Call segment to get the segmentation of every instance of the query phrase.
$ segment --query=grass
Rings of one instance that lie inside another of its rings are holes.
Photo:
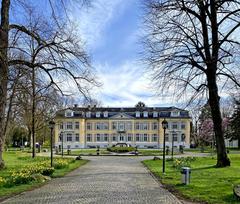
[[[165,186],[176,194],[182,197],[193,201],[197,201],[215,204],[230,203],[239,203],[233,195],[233,186],[240,183],[240,155],[230,155],[231,163],[231,167],[221,168],[215,168],[216,158],[209,157],[199,158],[192,162],[191,165],[192,172],[191,173],[191,180],[190,185],[181,185],[181,176],[180,171],[172,167],[172,161],[166,161],[166,173],[163,177],[162,172],[162,160],[146,160],[143,162],[150,170],[154,175],[158,177]]]
[[[0,170],[0,177],[8,177],[11,175],[11,171],[16,170],[18,170],[29,164],[33,164],[36,163],[36,165],[39,161],[46,160],[46,158],[41,157],[37,157],[33,160],[28,153],[17,151],[16,152],[12,151],[13,152],[4,152],[3,157],[6,164],[6,168]],[[40,186],[44,184],[44,183],[36,181],[28,184],[17,185],[12,187],[0,187],[0,200],[6,197],[8,197],[21,192],[33,189]],[[55,178],[57,177],[61,177],[75,169],[87,163],[87,160],[72,160],[71,158],[71,163],[69,159],[69,165],[66,167],[62,169],[56,169],[51,177]],[[49,160],[49,166],[50,164],[50,158]]]

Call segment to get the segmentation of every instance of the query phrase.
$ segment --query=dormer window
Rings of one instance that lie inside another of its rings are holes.
[[[100,118],[100,114],[102,114],[100,112],[96,112],[96,117],[99,118]]]
[[[158,117],[158,112],[154,111],[153,113],[153,117],[156,117],[154,118]]]
[[[91,117],[91,112],[90,111],[86,113],[86,117],[89,118]]]
[[[136,117],[140,118],[138,117],[140,117],[140,112],[138,110],[136,113]]]
[[[104,113],[104,117],[107,118],[108,116],[108,112],[106,110]]]
[[[144,117],[148,117],[148,112],[146,111],[144,111],[143,114]]]
[[[65,113],[65,117],[73,117],[74,116],[74,112],[70,110],[66,110]]]
[[[171,111],[171,116],[174,117],[178,117],[179,115],[179,111],[173,111],[172,113]]]

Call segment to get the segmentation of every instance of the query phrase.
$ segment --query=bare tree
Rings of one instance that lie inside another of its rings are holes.
[[[232,81],[236,87],[240,87],[239,78],[239,68],[233,64],[237,61],[238,53],[234,50],[240,46],[239,35],[235,34],[239,30],[240,22],[240,2],[236,0],[229,1],[225,0],[151,0],[146,2],[146,14],[145,18],[146,32],[144,43],[146,49],[144,54],[152,73],[157,86],[162,88],[161,92],[171,87],[175,86],[177,96],[184,96],[190,97],[190,103],[207,93],[214,125],[217,149],[217,167],[224,167],[230,165],[230,161],[227,155],[224,140],[222,128],[222,120],[219,102],[220,101],[219,90],[228,85],[228,81]]]
[[[52,15],[46,15],[44,20],[44,15],[37,12],[30,3],[23,0],[16,0],[12,2],[9,0],[1,0],[1,9],[0,40],[0,168],[4,166],[2,155],[5,137],[4,131],[5,127],[5,116],[7,97],[7,90],[9,74],[9,68],[12,66],[21,65],[24,70],[41,73],[41,77],[45,79],[44,81],[47,82],[49,87],[51,86],[62,92],[62,87],[60,83],[72,79],[77,86],[80,93],[84,95],[88,94],[90,84],[95,84],[94,78],[90,69],[88,56],[83,49],[82,43],[74,32],[74,28],[67,24],[63,16],[67,11],[65,1],[59,1],[49,0],[49,5],[52,10]],[[24,26],[23,21],[25,15],[21,16],[20,23],[15,18],[13,24],[11,24],[9,19],[10,11],[10,6],[21,7],[24,14],[33,20],[30,21],[26,20]],[[55,8],[61,8],[61,16],[56,12]],[[30,27],[26,22],[31,22]]]

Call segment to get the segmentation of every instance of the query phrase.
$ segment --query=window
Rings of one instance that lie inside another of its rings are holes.
[[[176,123],[172,123],[172,129],[178,129],[178,124]]]
[[[92,123],[90,123],[88,122],[86,126],[87,126],[86,129],[88,130],[92,130]]]
[[[79,134],[76,134],[75,137],[75,141],[78,142],[79,142]]]
[[[165,141],[168,142],[169,142],[169,134],[167,132],[165,136]]]
[[[132,130],[132,123],[131,122],[127,122],[126,125],[126,129],[128,130]]]
[[[152,142],[158,142],[158,138],[157,134],[153,134],[152,137]]]
[[[148,127],[148,123],[143,123],[141,124],[142,128],[140,129],[144,130],[148,130],[149,128]]]
[[[119,138],[119,141],[124,141],[124,136],[121,135]]]
[[[104,134],[104,141],[107,142],[108,140],[108,134]]]
[[[140,124],[141,123],[137,122],[135,124],[135,129],[138,130],[140,129]]]
[[[177,134],[174,133],[172,136],[173,136],[173,141],[177,142],[178,141],[178,137]]]
[[[70,142],[72,141],[72,135],[73,134],[69,133],[67,135],[67,141]]]
[[[127,142],[128,140],[129,142],[132,141],[132,134],[128,134],[127,138]]]
[[[75,129],[79,129],[79,122],[75,122]]]
[[[73,127],[72,122],[67,122],[66,129],[71,129],[69,130],[73,129]]]
[[[104,123],[102,124],[103,128],[101,129],[105,130],[108,130],[108,123]]]
[[[119,123],[118,126],[118,130],[123,131],[124,131],[125,128],[123,127],[125,126],[124,123]]]
[[[115,143],[116,139],[116,134],[113,134],[112,137],[112,141],[114,141]]]
[[[136,113],[136,117],[140,117],[140,112],[138,110]]]
[[[100,130],[101,128],[101,124],[100,123],[96,123],[96,130]]]
[[[159,123],[155,122],[153,123],[152,124],[152,130],[157,130],[158,128],[158,124]]]
[[[87,142],[92,142],[92,134],[87,134]]]
[[[186,124],[185,123],[181,123],[181,129],[185,129],[186,128]]]
[[[144,111],[143,114],[144,117],[148,117],[148,112],[146,111]]]
[[[63,130],[63,123],[62,121],[59,125],[59,129],[62,130]]]
[[[136,134],[136,142],[140,142],[140,135],[138,134]]]
[[[117,129],[117,123],[116,122],[112,122],[112,129],[115,130]]]
[[[96,112],[96,117],[99,118],[100,118],[100,112]]]
[[[65,111],[65,117],[73,117],[74,113],[74,112],[70,110],[66,110],[68,111]]]
[[[153,112],[153,116],[154,118],[158,117],[158,112],[154,111],[156,112]]]
[[[91,112],[87,112],[86,115],[87,118],[90,118],[91,116]]]
[[[172,113],[171,111],[171,116],[174,117],[178,117],[179,116],[179,112],[177,111],[173,111]]]
[[[148,136],[149,135],[145,134],[143,136],[143,141],[146,142],[148,141]]]
[[[101,140],[100,134],[97,134],[96,137],[96,141],[98,142],[102,141]]]
[[[106,110],[104,113],[104,117],[107,118],[108,116],[108,112]]]

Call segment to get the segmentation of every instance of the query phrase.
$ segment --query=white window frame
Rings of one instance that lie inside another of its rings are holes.
[[[147,118],[148,116],[148,112],[146,111],[143,112],[143,117]]]
[[[105,111],[104,114],[104,118],[107,118],[108,116],[108,111]]]
[[[96,112],[96,118],[100,118],[101,116],[101,112]]]
[[[74,112],[71,110],[66,110],[65,113],[65,117],[73,117],[74,116]]]
[[[91,112],[89,110],[86,114],[87,119],[88,118],[91,118]]]
[[[171,114],[172,117],[178,117],[180,114],[180,112],[178,111],[172,111]]]
[[[153,114],[154,119],[155,118],[158,117],[158,112],[154,111]]]
[[[139,118],[140,118],[140,111],[136,111],[136,117]]]
[[[78,133],[76,133],[75,136],[75,140],[76,142],[80,142],[80,137]],[[77,139],[78,137],[78,141]]]

